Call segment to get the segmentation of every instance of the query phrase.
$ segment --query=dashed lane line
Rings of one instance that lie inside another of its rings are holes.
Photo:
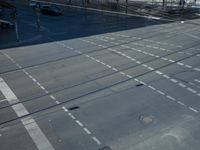
[[[165,61],[167,61],[171,63],[174,63],[180,66],[187,67],[185,68],[189,69],[187,68],[192,69],[195,71],[196,71],[200,72],[200,68],[191,66],[192,65],[185,64],[181,62],[176,62],[175,60],[169,59],[168,58],[157,55],[141,50],[137,48],[138,49],[125,45],[119,45],[119,43],[115,44],[117,45],[124,48],[128,48],[137,52],[147,55],[150,55],[148,56],[159,58]],[[143,44],[131,43],[133,44],[142,46],[146,46]],[[100,38],[97,36],[94,37],[104,41],[104,39]],[[174,52],[175,51],[169,50],[163,49],[170,52]],[[152,46],[148,46],[150,49],[150,47],[155,49],[156,48]],[[120,41],[127,42],[123,40],[122,40]],[[185,53],[183,52],[177,52],[180,53]],[[109,43],[113,43],[115,42],[111,42]],[[192,55],[194,54],[190,54],[190,56]]]
[[[88,130],[88,129],[84,127],[85,128],[83,128],[85,132],[89,135],[92,133]]]
[[[38,82],[40,81],[38,81],[24,69],[21,70],[34,82],[46,93],[49,93],[44,86],[43,86]],[[69,110],[67,108],[63,107],[62,108],[63,110],[68,113],[68,115],[71,119],[75,120],[76,123],[81,127],[83,127],[83,124],[78,120],[76,120],[76,117],[71,113],[69,113]],[[49,147],[48,141],[45,141],[44,139],[40,140],[45,143],[42,144],[46,144],[46,147],[43,149],[40,148],[39,150],[54,150],[54,148],[50,146]],[[16,65],[20,68],[22,68],[14,59],[7,54],[4,53],[5,56],[9,59]],[[101,145],[101,142],[96,138],[98,137],[92,136],[91,135],[91,139],[98,145]],[[49,95],[50,98],[55,101],[56,104],[60,104],[60,100],[59,102],[53,95]],[[83,129],[86,133],[90,135],[91,133],[85,126]],[[38,136],[41,136],[41,138],[44,138],[43,136],[38,133]],[[31,121],[33,122],[34,121],[31,117]],[[27,123],[27,120],[26,120],[23,122]],[[64,46],[66,45],[63,45],[61,42],[62,46]],[[71,49],[73,48],[69,47],[67,47]],[[11,106],[13,107],[14,106],[15,108],[15,105]],[[89,54],[88,56],[90,57]],[[19,101],[15,102],[16,103]],[[31,127],[30,129],[32,129]],[[39,137],[38,139],[40,139]],[[39,146],[41,146],[40,144]],[[14,102],[13,103],[14,105]]]
[[[68,113],[68,114],[74,121],[76,118],[72,113]]]
[[[153,90],[160,94],[160,95],[164,96],[168,99],[172,100],[173,101],[182,106],[183,106],[196,113],[200,112],[199,111],[192,107],[188,106],[182,102],[181,103],[181,105],[180,102],[180,101],[177,100],[171,96],[170,96],[162,91],[157,89],[151,85],[146,85],[148,84],[144,82],[139,80],[140,79],[134,78],[135,81],[147,86],[148,87]],[[87,54],[83,54],[81,51],[77,50],[76,50],[72,48],[72,49],[81,54],[95,61],[100,64],[105,64],[103,65],[111,69],[114,70],[116,70],[116,68],[115,68],[110,65],[109,66],[109,67],[108,66],[106,63],[102,63],[102,61],[91,56]],[[120,75],[121,74],[131,79],[134,77],[130,75],[125,73],[125,72],[120,71]],[[88,40],[84,40],[85,42]],[[158,72],[162,74],[164,73]],[[193,109],[190,109],[191,108]]]
[[[156,92],[174,101],[183,106],[187,106],[185,104],[181,102],[183,104],[180,104],[180,101],[178,101],[174,98],[168,95],[161,91],[156,89],[156,88],[153,87],[153,89],[155,89],[155,91],[158,91]],[[96,142],[96,144],[101,145],[101,143],[95,136],[91,136],[94,142]],[[68,113],[69,116],[74,120],[76,119],[74,115],[73,114],[68,112],[69,111],[66,111],[67,109],[64,111],[67,113]],[[196,113],[200,112],[199,111],[195,109],[194,108],[189,106],[188,108],[192,111]],[[83,130],[88,134],[92,133],[90,132],[92,131],[90,131],[86,128],[84,126]],[[86,55],[85,56],[95,61],[98,60],[92,57],[93,56]],[[133,78],[132,76],[124,73],[122,74],[129,78]],[[13,63],[17,64],[11,57],[6,54],[10,59]],[[134,80],[143,84],[144,84],[144,82],[137,79],[134,79]],[[29,74],[25,69],[21,70],[27,75],[29,75]],[[105,63],[102,63],[99,59],[98,64],[100,61],[100,64],[105,64],[106,67],[108,67]],[[109,65],[109,68],[111,67],[112,70],[116,70],[116,68],[114,68]],[[82,54],[82,52],[78,51],[76,51],[80,54]],[[54,100],[56,99],[52,97],[52,95],[49,97],[52,98]],[[151,89],[152,89],[152,86],[147,86]],[[39,82],[35,79],[38,84]],[[70,49],[74,49],[72,48],[70,47]],[[136,59],[132,59],[130,60],[134,60]],[[17,66],[19,67],[19,63]],[[34,79],[33,77],[32,81]],[[39,85],[41,86],[40,83]],[[80,123],[82,124],[81,121]],[[60,42],[59,43],[60,45]],[[146,86],[146,83],[145,84]]]
[[[98,145],[101,145],[101,143],[99,139],[96,138],[98,137],[95,137],[91,131],[87,128],[85,126],[80,120],[76,119],[76,116],[75,118],[73,114],[72,116],[72,112],[71,114],[67,108],[63,106],[62,108],[67,114],[68,112],[68,114],[71,118],[71,119],[75,120],[76,124],[81,128],[82,128],[85,133],[90,136],[93,141]]]
[[[155,69],[151,67],[155,73],[162,76],[166,79],[167,79],[172,82],[183,88],[185,88],[185,89],[193,94],[194,94],[199,97],[200,97],[200,93],[196,92],[195,91],[194,89],[190,88],[189,88],[185,85],[177,81],[177,80],[170,77],[160,71],[156,70]],[[113,51],[119,54],[119,52],[117,50],[110,48],[108,48],[109,51]],[[131,57],[127,57],[127,55],[121,52],[120,53],[120,54],[124,54],[121,56],[123,56],[131,60],[133,60],[129,58]],[[149,69],[150,66],[149,66],[145,64],[142,65],[142,66],[148,69]],[[134,62],[136,62],[138,64],[143,64],[139,61],[137,61],[134,57]],[[186,87],[181,86],[183,85]],[[92,59],[95,60],[95,58]],[[85,41],[87,41],[86,39]]]
[[[155,43],[159,44],[172,46],[180,48],[184,46],[181,45],[169,44],[169,43],[157,41],[148,39],[143,39],[146,41]],[[132,36],[134,37],[130,36],[117,33],[110,33],[113,35],[127,38],[139,39],[139,40],[142,38],[138,37]]]

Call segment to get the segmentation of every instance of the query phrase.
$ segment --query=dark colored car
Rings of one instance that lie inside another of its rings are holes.
[[[61,9],[55,6],[49,5],[42,5],[40,9],[41,13],[46,15],[50,15],[57,16],[62,15],[62,13]]]

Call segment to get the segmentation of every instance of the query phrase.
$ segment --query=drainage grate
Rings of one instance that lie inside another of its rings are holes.
[[[112,150],[109,146],[105,146],[99,149],[100,150]]]
[[[69,110],[73,110],[81,108],[78,106],[72,106],[74,107],[70,107]]]

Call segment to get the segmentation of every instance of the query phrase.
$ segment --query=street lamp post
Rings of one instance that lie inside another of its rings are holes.
[[[17,10],[15,9],[13,9],[10,15],[11,19],[13,20],[15,29],[16,37],[17,41],[19,42],[20,41],[18,29],[17,18]]]
[[[37,17],[36,22],[37,28],[39,32],[41,27],[40,14],[40,3],[37,3],[37,4],[33,6],[33,9],[36,14]]]
[[[16,38],[18,42],[20,41],[19,36],[18,28],[17,19],[15,19],[14,23],[15,21],[15,28],[16,34]]]
[[[125,9],[126,13],[127,15],[128,9],[128,0],[126,0],[126,11]]]
[[[36,6],[35,10],[37,15],[37,26],[39,32],[41,28],[40,14],[40,6],[39,2]]]

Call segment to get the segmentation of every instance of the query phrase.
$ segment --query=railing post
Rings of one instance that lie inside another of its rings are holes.
[[[126,0],[126,11],[125,9],[127,15],[128,11],[128,0]]]

